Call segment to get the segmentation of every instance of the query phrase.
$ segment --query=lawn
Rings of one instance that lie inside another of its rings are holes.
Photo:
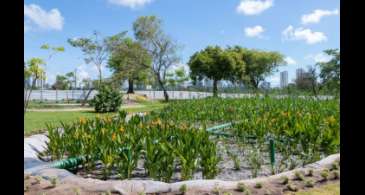
[[[25,135],[30,135],[41,132],[44,132],[46,127],[46,123],[57,124],[61,121],[66,123],[74,121],[81,117],[90,118],[97,116],[98,114],[94,112],[90,111],[57,111],[55,112],[27,112],[24,121],[25,125],[24,132]],[[158,102],[148,102],[141,104],[145,107],[130,108],[123,109],[130,113],[139,112],[148,112],[153,110],[157,110],[162,108],[167,104]],[[112,115],[116,113],[107,113],[105,114],[99,114],[101,116],[108,115]]]

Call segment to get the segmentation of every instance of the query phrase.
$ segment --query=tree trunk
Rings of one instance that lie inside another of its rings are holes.
[[[26,112],[29,102],[31,93],[36,83],[36,79],[33,79],[32,84],[32,85],[29,90],[29,92],[26,97],[24,105],[24,114],[25,116]]]
[[[167,92],[164,86],[163,82],[162,82],[159,74],[155,74],[157,75],[157,79],[160,86],[163,90],[165,101],[168,102],[169,101],[169,97]]]
[[[93,88],[89,89],[89,90],[87,94],[82,102],[81,106],[84,106],[85,105],[87,100],[89,96],[93,90]]]
[[[133,84],[134,86],[133,80],[134,79],[128,79],[128,89],[127,94],[134,94],[134,87]]]
[[[218,97],[218,87],[217,89],[218,82],[215,78],[213,81],[213,97]]]

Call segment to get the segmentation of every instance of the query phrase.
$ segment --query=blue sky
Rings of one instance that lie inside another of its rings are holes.
[[[149,15],[155,15],[163,19],[163,29],[182,46],[179,52],[181,59],[181,64],[186,64],[193,53],[202,49],[209,45],[238,45],[249,48],[279,51],[287,57],[288,65],[280,67],[278,72],[266,79],[274,86],[279,86],[279,72],[285,70],[289,71],[289,82],[295,78],[295,70],[300,67],[305,68],[309,65],[313,65],[317,61],[324,61],[328,59],[321,51],[330,48],[340,48],[340,0],[302,0],[298,1],[288,0],[76,0],[49,1],[45,0],[25,0],[24,7],[24,37],[25,41],[24,50],[24,58],[38,57],[47,58],[48,53],[40,48],[42,44],[47,43],[53,46],[65,46],[65,52],[53,56],[48,62],[46,69],[49,82],[54,82],[55,74],[64,74],[71,71],[77,70],[81,77],[87,77],[96,78],[96,69],[91,65],[84,64],[83,55],[80,50],[71,47],[67,42],[67,38],[90,36],[95,29],[105,36],[112,35],[125,30],[129,31],[129,35],[133,37],[132,28],[133,21],[140,16]],[[110,72],[105,68],[103,72],[104,76],[109,76]]]

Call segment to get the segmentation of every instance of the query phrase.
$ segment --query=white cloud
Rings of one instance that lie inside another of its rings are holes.
[[[290,25],[282,32],[282,36],[284,40],[303,40],[308,44],[314,44],[322,42],[327,41],[327,39],[326,35],[322,32],[312,32],[312,30],[310,29],[305,29],[301,27],[299,28],[294,29],[294,27]]]
[[[246,36],[251,37],[263,37],[260,35],[264,32],[264,28],[262,26],[256,25],[258,26],[250,27],[245,28],[245,32]]]
[[[322,62],[327,62],[331,60],[331,56],[328,55],[324,53],[319,53],[314,55],[312,54],[308,55],[306,58],[306,59],[310,59],[317,63]]]
[[[237,8],[236,9],[237,12],[242,14],[249,15],[257,15],[261,13],[267,9],[273,6],[273,0],[241,0],[241,1]]]
[[[77,75],[76,73],[77,78],[77,82],[79,82],[79,83],[84,79],[89,79],[90,77],[89,71],[88,73],[86,70],[87,69],[85,65],[80,65],[82,66],[78,66],[77,69]]]
[[[288,65],[293,65],[298,63],[292,58],[288,56],[284,59],[285,61]]]
[[[110,4],[111,3],[116,5],[128,7],[133,9],[139,7],[143,7],[144,5],[149,3],[153,1],[151,0],[108,0]]]
[[[24,17],[26,18],[25,23],[28,23],[23,27],[25,28],[25,32],[31,28],[27,25],[30,24],[38,26],[40,29],[51,30],[62,30],[64,23],[64,19],[58,9],[52,9],[49,11],[44,10],[39,6],[35,4],[25,5],[24,3]]]
[[[302,23],[302,24],[319,23],[322,17],[327,16],[336,15],[340,14],[339,13],[338,9],[332,10],[334,11],[326,10],[317,9],[312,12],[312,13],[304,15],[303,15],[301,19]]]

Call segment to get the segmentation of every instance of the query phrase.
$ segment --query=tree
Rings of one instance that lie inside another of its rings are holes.
[[[213,96],[217,96],[218,91],[217,87],[218,81],[223,80],[230,80],[232,81],[237,79],[244,70],[244,61],[240,58],[239,53],[228,50],[224,50],[217,46],[213,47],[209,46],[201,51],[195,53],[190,59],[188,63],[191,71],[191,78],[194,82],[197,80],[201,80],[206,77],[213,80]]]
[[[25,116],[26,112],[29,102],[32,91],[36,84],[37,80],[42,79],[40,78],[45,78],[45,73],[43,68],[42,67],[45,63],[43,59],[39,58],[32,58],[26,63],[24,63],[24,78],[25,80],[32,79],[32,83],[30,87],[31,88],[25,88],[24,101],[24,114]]]
[[[189,79],[189,78],[185,71],[183,67],[181,67],[176,69],[172,72],[168,72],[166,75],[168,85],[173,86],[171,87],[175,87],[179,85],[180,85],[186,81],[190,80]]]
[[[320,72],[319,76],[322,80],[322,84],[330,91],[336,94],[338,94],[340,90],[340,51],[337,49],[329,49],[324,51],[326,54],[332,57],[328,62],[320,62],[316,64],[320,68]]]
[[[87,64],[93,63],[92,64],[97,68],[99,76],[99,83],[103,82],[102,81],[102,67],[103,63],[107,60],[108,54],[110,47],[109,39],[108,38],[100,39],[99,35],[101,34],[96,31],[93,32],[93,37],[89,38],[78,38],[68,39],[68,43],[72,46],[78,48],[80,48],[84,54],[85,58],[84,59]]]
[[[44,50],[46,50],[50,51],[49,56],[48,54],[47,60],[44,64],[44,66],[47,66],[46,65],[48,60],[49,62],[53,56],[58,53],[64,52],[65,51],[64,47],[60,46],[56,47],[55,46],[51,46],[48,44],[43,44],[40,48]],[[45,78],[40,78],[42,87],[42,91],[43,89],[43,83],[45,80]],[[46,72],[45,68],[47,67],[44,68],[44,72]]]
[[[62,75],[58,75],[57,74],[56,79],[55,83],[52,86],[53,89],[62,90],[66,90],[70,88],[71,84],[68,78],[67,77],[67,76]]]
[[[283,60],[283,55],[278,52],[272,52],[249,49],[243,48],[239,46],[229,48],[229,49],[238,53],[239,53],[245,63],[245,73],[241,75],[244,82],[248,85],[252,87],[256,90],[258,89],[260,82],[264,81],[265,77],[270,75],[277,70],[278,65],[284,65],[285,63],[284,58]]]
[[[127,79],[129,87],[127,93],[134,93],[134,81],[140,81],[146,78],[147,72],[150,70],[151,58],[149,54],[146,49],[144,49],[140,43],[136,42],[129,38],[125,38],[120,44],[113,47],[112,53],[109,59],[108,63],[108,67],[112,69],[114,73],[113,74],[114,78],[118,80],[123,79]]]
[[[102,82],[102,66],[103,64],[107,59],[109,52],[113,47],[115,43],[116,42],[120,40],[120,37],[123,37],[126,33],[127,32],[123,32],[117,35],[100,39],[99,35],[101,34],[96,31],[94,31],[92,37],[88,38],[78,38],[68,39],[68,43],[72,46],[78,48],[80,48],[84,54],[85,58],[84,59],[87,64],[93,63],[92,64],[97,68],[99,76],[99,83],[91,88],[89,90],[82,103],[82,106],[84,106],[88,98],[92,91],[96,87],[101,86]]]
[[[133,27],[135,37],[148,51],[152,58],[152,64],[151,68],[156,77],[157,82],[158,82],[164,93],[165,101],[170,100],[165,87],[166,79],[166,74],[168,70],[172,65],[176,64],[179,60],[176,54],[178,49],[176,43],[169,38],[162,30],[162,21],[155,16],[141,16],[134,22]]]
[[[76,73],[77,72],[70,72],[66,73],[65,77],[66,77],[69,84],[69,88],[71,89],[74,88],[74,90],[77,86]],[[74,84],[74,85],[72,88],[72,84]]]

